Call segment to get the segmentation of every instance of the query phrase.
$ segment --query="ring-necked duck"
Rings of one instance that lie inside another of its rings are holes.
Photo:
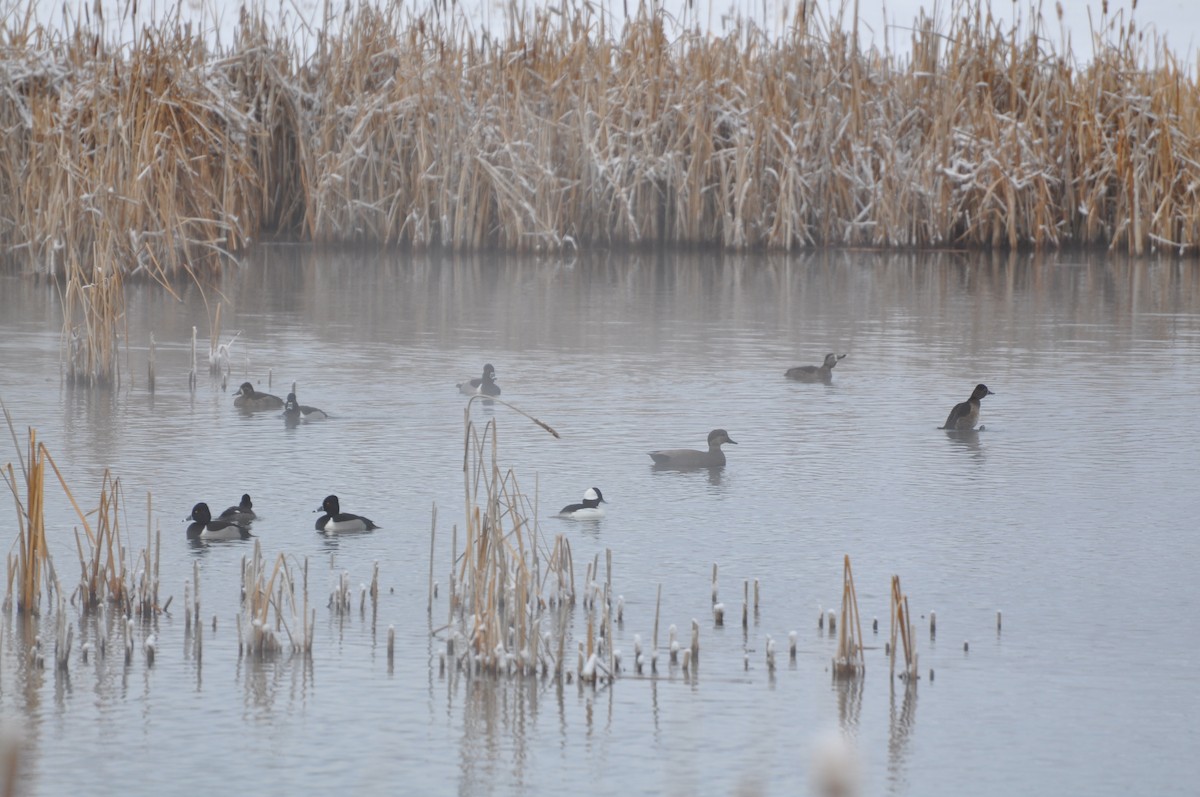
[[[954,406],[950,412],[944,425],[939,429],[955,431],[964,431],[974,429],[979,420],[981,399],[986,396],[995,394],[986,385],[981,383],[976,386],[968,400]]]
[[[211,518],[210,510],[206,503],[201,502],[194,506],[190,516],[184,519],[194,521],[187,528],[187,540],[223,540],[248,539],[251,535],[245,527],[232,521]]]
[[[283,416],[290,423],[309,422],[329,418],[328,414],[317,408],[305,405],[299,405],[295,393],[288,393]]]
[[[324,500],[321,506],[316,511],[325,513],[316,521],[315,529],[324,533],[343,533],[367,531],[381,528],[369,519],[358,515],[340,512],[339,498],[335,495],[329,495]]]
[[[582,503],[575,503],[567,505],[558,513],[558,517],[576,519],[594,519],[604,517],[605,513],[604,509],[599,506],[600,503],[607,503],[599,488],[592,487],[585,492]]]
[[[708,434],[709,449],[705,451],[690,449],[661,450],[649,452],[649,456],[653,459],[656,465],[677,468],[695,468],[723,466],[726,462],[726,458],[720,446],[725,443],[736,444],[724,429],[715,429]]]
[[[829,352],[825,357],[823,364],[819,366],[810,365],[798,366],[788,369],[785,373],[786,378],[804,382],[822,382],[827,384],[831,382],[832,370],[840,359],[844,358],[846,354],[837,355]]]
[[[484,365],[481,378],[475,378],[462,382],[457,385],[460,392],[466,395],[476,395],[497,396],[501,395],[501,389],[495,382],[495,369],[491,363]]]
[[[220,514],[219,518],[225,520],[236,522],[246,522],[256,520],[256,515],[252,507],[251,496],[247,493],[242,496],[239,505],[229,507]]]
[[[234,395],[234,406],[249,411],[254,411],[278,409],[284,406],[284,401],[278,397],[271,394],[256,391],[250,382],[244,382]]]

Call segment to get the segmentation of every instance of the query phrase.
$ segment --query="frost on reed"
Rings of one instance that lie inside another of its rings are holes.
[[[493,417],[480,431],[470,416],[476,397],[469,400],[464,413],[464,452],[465,546],[461,556],[456,556],[451,582],[450,616],[447,630],[447,652],[457,667],[468,673],[515,674],[562,673],[568,629],[567,609],[575,603],[574,569],[568,540],[561,534],[550,547],[539,533],[535,505],[521,490],[513,470],[501,470],[498,453],[498,423]],[[593,658],[599,653],[594,647],[595,607],[590,612],[587,651],[580,645],[580,673],[588,660],[594,672],[612,668],[612,651],[609,647],[608,667]],[[611,617],[607,610],[609,590],[603,590],[605,610],[600,621],[602,637],[611,640]],[[558,438],[554,429],[500,399],[488,400],[511,408]]]
[[[801,2],[773,36],[744,21],[720,36],[693,29],[643,5],[615,27],[593,3],[564,3],[544,10],[509,4],[502,36],[476,30],[451,8],[415,15],[402,4],[350,4],[322,31],[277,29],[244,10],[234,40],[218,48],[171,13],[128,43],[114,44],[102,20],[64,32],[44,30],[29,14],[0,19],[0,116],[7,142],[0,154],[0,204],[12,211],[0,224],[0,246],[35,270],[150,275],[216,271],[226,255],[265,235],[309,241],[524,251],[595,245],[675,244],[787,250],[816,246],[925,247],[1109,246],[1137,253],[1153,248],[1190,250],[1200,242],[1200,98],[1196,74],[1155,35],[1147,36],[1123,15],[1099,17],[1091,62],[1080,62],[1032,3],[1022,25],[1007,28],[980,0],[957,0],[942,30],[924,15],[913,21],[909,55],[861,49],[855,21]]]

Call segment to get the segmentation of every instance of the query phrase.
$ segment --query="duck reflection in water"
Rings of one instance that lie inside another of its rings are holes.
[[[982,454],[979,430],[944,430],[947,438],[957,446],[975,454]]]

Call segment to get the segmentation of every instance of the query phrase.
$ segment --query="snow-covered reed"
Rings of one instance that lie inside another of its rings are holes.
[[[956,0],[940,26],[923,14],[914,21],[907,55],[862,48],[855,21],[801,2],[771,35],[747,22],[719,34],[687,27],[645,4],[615,26],[602,6],[571,1],[544,8],[508,3],[506,35],[482,34],[450,9],[417,14],[404,4],[347,4],[326,31],[276,29],[255,11],[244,11],[233,39],[216,45],[169,12],[131,41],[117,42],[99,15],[70,30],[44,29],[32,14],[1,20],[0,113],[7,144],[0,152],[0,203],[11,211],[0,229],[0,247],[37,271],[80,274],[67,324],[91,334],[97,323],[85,310],[98,302],[119,308],[120,277],[214,274],[230,254],[265,235],[309,241],[524,251],[595,245],[673,244],[787,250],[817,246],[924,247],[1108,246],[1133,252],[1193,249],[1200,240],[1200,100],[1195,69],[1125,16],[1102,13],[1094,28],[1094,58],[1081,63],[1033,2],[1026,24],[1010,28],[981,0]],[[109,337],[83,363],[116,350]]]

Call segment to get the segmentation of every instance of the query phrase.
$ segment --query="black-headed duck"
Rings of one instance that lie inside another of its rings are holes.
[[[605,516],[605,510],[598,504],[607,503],[598,487],[593,487],[586,490],[582,502],[567,505],[558,513],[558,517],[574,519],[597,519]]]
[[[221,513],[219,519],[235,522],[246,522],[256,520],[256,513],[254,512],[251,497],[248,493],[242,496],[239,504],[228,508]]]
[[[316,521],[315,529],[327,534],[360,532],[381,528],[371,520],[362,516],[341,512],[339,498],[335,495],[329,495],[324,499],[322,504],[316,511],[325,513]]]
[[[460,392],[466,395],[474,395],[497,396],[501,395],[501,390],[494,380],[496,375],[493,365],[489,363],[484,365],[481,378],[474,378],[457,384]]]
[[[208,505],[202,502],[195,505],[189,517],[184,519],[193,521],[187,528],[187,540],[224,540],[247,539],[252,535],[243,525],[227,520],[213,520]]]
[[[299,404],[295,393],[289,393],[284,409],[284,418],[289,424],[328,419],[328,414],[321,410],[314,407]]]

